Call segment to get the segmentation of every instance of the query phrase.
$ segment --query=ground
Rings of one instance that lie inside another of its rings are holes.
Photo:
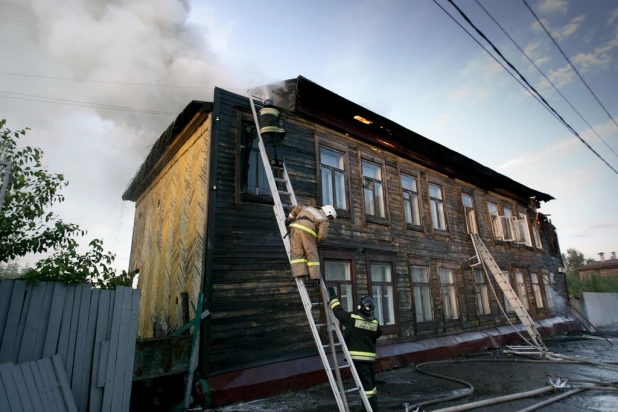
[[[505,354],[502,349],[479,353],[442,363],[427,365],[422,368],[429,372],[465,380],[475,387],[472,394],[450,402],[443,402],[425,406],[420,410],[433,411],[443,408],[540,388],[547,385],[547,376],[567,378],[571,380],[592,379],[618,382],[618,368],[579,364],[547,363],[530,363],[526,357]],[[412,365],[408,367],[379,373],[376,377],[381,411],[405,411],[405,402],[411,406],[420,402],[441,398],[466,391],[467,387],[462,384],[422,374]],[[323,384],[301,391],[288,393],[270,398],[220,407],[213,410],[219,412],[297,411],[316,412],[338,411],[329,384]],[[618,324],[603,329],[614,346],[602,338],[592,335],[562,335],[545,339],[549,352],[603,362],[618,362]],[[618,391],[587,390],[546,406],[541,410],[558,412],[593,411],[618,411]],[[522,399],[476,409],[483,412],[517,411],[557,395],[559,393],[549,393],[540,396]],[[352,412],[360,407],[360,397],[350,396]]]

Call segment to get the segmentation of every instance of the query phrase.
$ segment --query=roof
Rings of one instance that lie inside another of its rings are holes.
[[[276,84],[262,87],[275,102],[277,106],[290,110],[371,144],[387,152],[391,152],[449,176],[465,181],[483,189],[517,199],[526,204],[532,196],[538,201],[548,201],[554,199],[551,195],[532,189],[501,174],[469,158],[398,124],[374,112],[336,94],[302,76]],[[354,118],[362,118],[365,122]]]
[[[577,271],[583,271],[599,269],[603,269],[618,268],[618,259],[614,258],[611,258],[604,261],[596,261],[576,268]]]
[[[122,200],[127,200],[136,201],[157,174],[158,169],[166,163],[166,159],[162,159],[166,150],[174,143],[177,148],[182,142],[176,140],[177,136],[189,125],[194,117],[200,113],[210,113],[213,109],[213,102],[191,101],[183,110],[155,142],[150,152],[125,191],[122,196]]]

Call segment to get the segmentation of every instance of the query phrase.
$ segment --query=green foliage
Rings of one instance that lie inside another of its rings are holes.
[[[577,274],[567,273],[566,276],[567,288],[569,296],[579,296],[580,294],[580,288],[581,288],[579,276]]]
[[[618,292],[618,277],[614,276],[602,276],[599,272],[595,271],[588,274],[583,278],[582,282],[582,290],[585,292]]]
[[[77,224],[66,223],[50,210],[54,205],[64,201],[64,196],[59,192],[68,184],[63,175],[48,172],[42,164],[43,152],[40,148],[18,147],[17,140],[26,134],[26,129],[13,132],[6,127],[6,119],[0,121],[0,159],[12,163],[12,168],[9,183],[0,215],[0,262],[7,263],[17,258],[32,254],[48,252],[52,255],[37,262],[34,268],[28,269],[23,277],[32,281],[61,281],[67,283],[89,282],[96,286],[104,288],[114,288],[118,285],[130,286],[133,274],[122,271],[119,275],[111,266],[116,256],[110,252],[104,252],[102,240],[96,239],[89,243],[90,249],[84,255],[77,252],[78,244],[76,238],[86,234]]]
[[[568,248],[566,254],[562,254],[563,262],[565,266],[566,272],[567,287],[569,295],[574,296],[579,296],[581,287],[578,273],[576,268],[582,266],[587,262],[583,254],[583,253],[573,248]]]

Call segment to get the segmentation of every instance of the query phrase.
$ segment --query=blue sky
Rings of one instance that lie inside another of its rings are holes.
[[[89,230],[89,237],[104,237],[106,247],[118,254],[118,267],[127,267],[130,248],[134,204],[119,198],[156,139],[174,116],[115,111],[100,107],[79,107],[15,99],[17,93],[178,113],[192,99],[210,100],[215,85],[242,93],[249,87],[302,75],[339,94],[467,156],[523,184],[556,197],[542,206],[557,228],[563,253],[570,246],[598,259],[597,252],[609,253],[618,249],[616,206],[618,177],[541,106],[431,0],[389,1],[268,0],[190,1],[190,8],[178,0],[127,0],[119,3],[100,0],[60,1],[4,0],[0,24],[0,46],[13,58],[0,61],[0,117],[8,119],[10,128],[32,127],[26,143],[44,147],[50,170],[66,173],[71,183],[59,213]],[[528,0],[606,108],[618,120],[618,3],[611,0]],[[521,1],[481,0],[482,4],[553,81],[610,146],[618,153],[618,129],[575,75]],[[458,5],[563,116],[617,171],[618,157],[594,135],[473,0],[457,0]],[[25,76],[23,74],[114,82],[106,84]],[[184,88],[140,86],[128,83],[192,86]],[[444,0],[438,2],[461,21],[455,9]]]

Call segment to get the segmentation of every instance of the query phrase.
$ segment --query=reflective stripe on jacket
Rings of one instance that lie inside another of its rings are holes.
[[[329,221],[326,215],[322,209],[309,206],[295,206],[290,213],[287,219],[289,222],[293,222],[288,226],[309,233],[317,239],[317,243],[320,244],[324,241],[328,233]]]
[[[330,302],[330,306],[337,318],[345,327],[345,340],[352,359],[362,361],[374,361],[376,357],[376,341],[382,334],[382,330],[377,320],[373,317],[369,318],[345,311],[342,307],[338,299],[334,299]]]

